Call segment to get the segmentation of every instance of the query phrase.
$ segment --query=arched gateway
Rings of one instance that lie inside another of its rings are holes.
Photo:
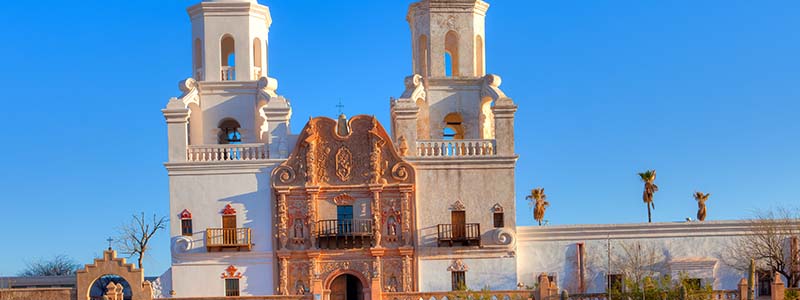
[[[359,276],[355,273],[344,272],[337,275],[332,275],[327,286],[328,295],[327,300],[368,300],[370,296],[364,297],[370,294],[369,286],[361,276]]]

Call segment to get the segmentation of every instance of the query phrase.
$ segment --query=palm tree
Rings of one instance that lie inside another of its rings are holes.
[[[549,205],[549,202],[545,201],[547,197],[542,187],[532,189],[530,194],[525,199],[529,201],[529,205],[533,207],[534,218],[538,223],[541,227],[544,216],[546,209]]]
[[[697,219],[700,221],[704,221],[706,217],[707,212],[706,210],[706,206],[705,202],[706,202],[710,195],[710,193],[703,194],[705,193],[702,192],[695,192],[694,197],[697,202],[698,202],[698,206]]]
[[[653,199],[654,193],[658,191],[658,186],[654,182],[656,178],[656,170],[648,170],[638,174],[644,183],[644,189],[642,198],[647,207],[648,211],[648,223],[652,223],[651,210],[651,206],[654,211],[655,208]]]

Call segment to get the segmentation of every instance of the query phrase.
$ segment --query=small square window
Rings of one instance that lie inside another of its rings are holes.
[[[493,219],[494,221],[494,227],[497,228],[503,228],[504,226],[504,214],[501,212],[495,212],[494,215]]]

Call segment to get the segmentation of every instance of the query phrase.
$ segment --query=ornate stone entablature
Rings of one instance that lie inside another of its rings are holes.
[[[237,211],[230,205],[232,204],[227,204],[223,209],[221,213],[224,215],[236,215],[237,213]]]
[[[503,213],[504,211],[504,210],[501,204],[497,203],[493,205],[492,210],[493,213]]]
[[[448,268],[447,270],[451,272],[464,272],[469,270],[468,266],[460,259],[455,259]]]
[[[356,199],[348,194],[347,193],[343,193],[333,198],[333,202],[337,205],[353,205]]]
[[[238,270],[235,266],[231,265],[227,267],[223,273],[221,273],[221,279],[238,279],[243,277],[243,275]]]
[[[185,220],[192,219],[192,215],[190,211],[188,209],[184,209],[179,215],[181,220]]]
[[[450,207],[451,210],[454,211],[462,211],[466,210],[466,208],[464,204],[461,200],[457,200],[457,201],[453,203]]]

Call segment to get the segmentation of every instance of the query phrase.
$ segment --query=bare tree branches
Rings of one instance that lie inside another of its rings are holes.
[[[121,253],[129,255],[131,257],[136,256],[139,269],[143,268],[143,258],[149,249],[148,246],[151,239],[158,231],[166,228],[168,218],[164,217],[158,217],[155,213],[149,221],[145,217],[144,211],[139,215],[133,215],[132,220],[129,224],[123,225],[120,229],[120,235],[116,242]]]
[[[80,265],[71,258],[65,255],[58,255],[46,260],[42,259],[32,262],[26,263],[26,268],[17,275],[24,277],[47,276],[62,276],[74,274]]]
[[[629,279],[638,285],[646,278],[652,278],[663,274],[665,267],[665,256],[650,244],[636,241],[634,242],[621,242],[617,244],[621,250],[611,257],[611,267],[613,271],[623,274]]]
[[[791,238],[800,236],[800,213],[796,210],[779,208],[775,210],[757,212],[754,219],[747,221],[749,234],[739,238],[726,249],[722,257],[724,263],[738,270],[747,270],[750,259],[755,259],[758,269],[771,272],[769,274],[779,273],[785,277],[789,286],[794,288],[800,281],[800,273],[792,271],[792,266],[800,262],[792,262]]]

